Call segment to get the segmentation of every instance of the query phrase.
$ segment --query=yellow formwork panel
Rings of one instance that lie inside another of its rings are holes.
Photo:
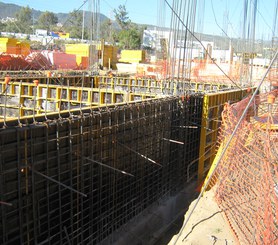
[[[0,52],[4,52],[8,54],[14,54],[23,55],[27,56],[30,52],[30,44],[26,42],[19,42],[17,39],[13,38],[0,38]]]
[[[118,48],[114,46],[110,45],[104,45],[104,47],[102,57],[103,66],[106,67],[114,69],[118,60],[117,58],[117,54]]]
[[[18,39],[10,38],[0,38],[0,52],[4,52],[10,54],[16,54],[18,53],[17,40]]]
[[[76,62],[78,66],[80,65],[82,61],[82,57],[85,57],[81,55],[76,55]]]
[[[248,89],[246,89],[221,92],[210,94],[205,94],[204,97],[202,115],[201,131],[200,142],[199,156],[198,171],[198,180],[199,184],[202,182],[214,159],[216,152],[216,146],[217,140],[218,130],[221,124],[221,114],[223,107],[225,103],[233,103],[238,101],[245,97],[247,93]]]
[[[115,64],[117,63],[117,47],[116,47],[109,45],[104,45],[102,50],[102,45],[100,44],[66,44],[65,47],[65,53],[70,54],[75,54],[76,56],[76,61],[78,66],[82,63],[82,59],[90,57],[92,57],[92,52],[95,50],[99,51],[100,58],[102,59],[102,66],[107,67],[111,66],[115,68]]]
[[[12,45],[16,46],[16,45],[18,41],[17,39],[13,38],[2,38],[4,37],[0,38],[0,45]]]
[[[91,44],[65,44],[65,53],[70,54],[75,54],[79,56],[89,57],[87,56],[89,56],[92,49],[93,49],[93,45]]]
[[[121,53],[121,59],[118,61],[122,62],[135,63],[145,62],[145,51],[143,50],[122,50]]]
[[[17,44],[20,49],[20,54],[26,56],[30,54],[30,44],[26,42],[17,42]]]

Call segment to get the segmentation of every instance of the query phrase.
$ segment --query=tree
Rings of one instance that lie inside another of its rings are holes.
[[[100,38],[103,39],[108,42],[112,44],[115,43],[114,37],[115,35],[115,31],[112,25],[112,21],[109,19],[106,20],[101,23],[100,30]]]
[[[67,23],[66,30],[70,33],[70,37],[77,38],[81,39],[82,37],[82,20],[83,22],[82,12],[74,10],[75,11],[71,12]]]
[[[32,14],[32,10],[31,10],[28,5],[27,7],[22,7],[19,12],[16,13],[16,19],[18,19],[14,22],[13,23],[15,26],[14,30],[16,31],[14,32],[19,32],[27,34],[31,34],[32,32],[33,23]]]
[[[6,22],[5,29],[2,30],[5,30],[7,32],[13,32],[11,33],[16,32],[21,32],[21,30],[17,27],[16,22],[8,21],[10,22]]]
[[[46,11],[47,12],[43,12],[39,17],[38,22],[38,27],[42,29],[45,29],[49,31],[53,29],[51,28],[56,25],[58,23],[58,19],[56,15],[54,13]]]
[[[143,35],[143,29],[145,28],[141,28],[136,24],[132,23],[128,16],[128,13],[124,5],[120,5],[117,10],[115,8],[114,10],[115,18],[121,29],[118,33],[114,32],[115,36],[115,40],[119,43],[120,48],[125,49],[140,49],[142,37]]]
[[[126,10],[125,5],[119,5],[118,9],[116,10],[115,8],[113,12],[114,12],[116,21],[119,25],[121,28],[121,29],[125,30],[128,29],[129,26],[131,22],[128,16],[128,12]]]
[[[6,23],[2,23],[0,20],[0,30],[2,31],[6,30],[7,23],[6,25]],[[1,32],[0,31],[0,33],[1,33]]]
[[[120,48],[125,49],[140,49],[141,43],[141,33],[137,25],[133,25],[130,29],[120,31],[118,38]]]

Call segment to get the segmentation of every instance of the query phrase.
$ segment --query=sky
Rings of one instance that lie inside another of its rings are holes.
[[[197,10],[195,30],[200,31],[207,34],[224,35],[222,29],[231,37],[240,37],[241,35],[243,12],[243,4],[244,0],[197,0]],[[133,22],[140,24],[147,24],[158,25],[158,16],[157,12],[159,0],[98,0],[100,4],[100,12],[113,20],[114,18],[113,10],[118,8],[119,5],[125,5],[130,19]],[[258,8],[256,24],[256,38],[262,39],[260,38],[266,39],[273,35],[273,24],[275,11],[277,12],[276,3],[278,0],[251,0],[251,4],[258,2],[257,8]],[[12,3],[23,6],[27,5],[31,8],[43,11],[48,11],[56,13],[60,12],[65,13],[70,12],[76,9],[79,9],[85,0],[3,0],[4,3]],[[170,23],[170,9],[166,6],[165,8],[166,12],[165,19],[166,25]],[[89,6],[87,3],[83,7],[89,11]],[[167,0],[171,4],[173,0]],[[274,33],[277,37],[278,33]]]

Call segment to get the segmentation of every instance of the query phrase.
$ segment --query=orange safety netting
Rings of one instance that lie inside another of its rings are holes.
[[[269,100],[275,100],[275,96],[277,97],[278,92],[276,89],[269,94],[257,95],[237,131],[235,135],[232,139],[211,180],[211,184],[216,184],[216,200],[226,217],[240,244],[278,244],[278,137],[278,104]],[[239,102],[232,105],[226,105],[223,111],[223,122],[220,135],[218,155],[224,148],[251,97],[248,97]]]

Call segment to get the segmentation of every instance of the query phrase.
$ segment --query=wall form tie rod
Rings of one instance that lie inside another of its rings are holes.
[[[144,155],[138,152],[136,152],[136,151],[121,143],[117,141],[118,144],[131,151],[132,152],[136,153],[138,155],[154,164],[159,166],[162,167],[163,167],[163,166],[155,161]]]
[[[192,128],[196,129],[199,127],[197,126],[172,126],[172,128],[184,128],[182,129],[188,128]]]
[[[217,162],[216,163],[215,168],[208,179],[208,180],[199,195],[196,201],[196,202],[184,223],[180,231],[177,236],[176,241],[175,239],[174,245],[176,244],[184,229],[188,223],[191,216],[195,210],[200,200],[207,188],[213,176],[217,169],[219,164],[227,150],[229,146],[229,145],[236,133],[250,106],[253,101],[259,90],[269,71],[278,55],[278,50],[277,50],[268,68],[260,82],[249,101],[244,110],[240,118],[231,135],[225,146],[222,151]],[[184,241],[184,240],[185,239],[181,240]]]
[[[120,173],[133,177],[135,177],[135,176],[122,170],[117,169],[108,165],[95,160],[91,159],[87,157],[83,158],[89,161],[93,162],[105,167],[113,170]]]
[[[33,172],[47,179],[56,183],[61,186],[62,186],[67,189],[77,193],[85,197],[87,197],[87,195],[81,192],[77,191],[77,190],[70,187],[52,178],[37,171],[33,169],[31,169]]]
[[[189,122],[195,125],[197,126],[189,126],[191,125],[187,126],[172,126],[172,128],[180,128],[184,129],[188,128],[195,129],[200,128],[204,128],[210,131],[214,131],[212,129],[205,127],[193,122]]]
[[[13,206],[13,204],[11,203],[6,202],[2,201],[0,201],[0,205]]]
[[[184,142],[179,141],[165,138],[161,138],[166,141],[167,141],[178,144],[184,145]]]
[[[39,245],[50,244],[50,241],[57,235],[52,235],[54,236],[51,236],[45,240],[37,244]]]

